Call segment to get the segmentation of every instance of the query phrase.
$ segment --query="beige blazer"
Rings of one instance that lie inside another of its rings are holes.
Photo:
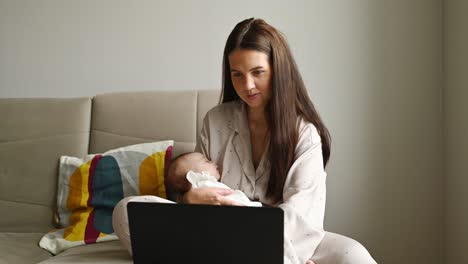
[[[325,208],[326,188],[326,172],[324,171],[321,144],[321,139],[314,125],[301,119],[299,126],[299,138],[295,153],[295,160],[288,173],[283,192],[283,201],[274,205],[271,200],[266,197],[267,184],[269,179],[269,171],[270,165],[264,153],[256,171],[252,161],[250,135],[247,119],[246,106],[242,101],[235,101],[216,106],[207,113],[204,119],[203,126],[195,149],[217,164],[221,174],[221,181],[232,188],[241,190],[252,200],[257,200],[264,203],[279,207],[284,210],[285,232],[284,241],[284,263],[304,264],[312,255],[324,236],[323,224]]]

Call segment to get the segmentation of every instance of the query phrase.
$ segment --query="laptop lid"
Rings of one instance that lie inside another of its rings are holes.
[[[261,263],[278,264],[283,264],[284,214],[280,208],[203,205],[130,202],[127,205],[132,248],[134,263],[139,264],[153,263],[166,264],[181,264],[192,263],[215,264],[226,263],[257,264]]]

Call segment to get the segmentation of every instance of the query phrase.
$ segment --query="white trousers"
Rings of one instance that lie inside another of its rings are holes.
[[[329,232],[326,232],[322,242],[320,243],[311,259],[317,264],[372,264],[376,263],[364,246],[352,239],[341,235]],[[172,201],[149,195],[137,196],[126,197],[117,204],[114,209],[112,218],[112,222],[115,233],[119,238],[124,248],[128,250],[131,255],[132,253],[128,221],[127,210],[127,203],[131,201],[144,202],[173,203]]]

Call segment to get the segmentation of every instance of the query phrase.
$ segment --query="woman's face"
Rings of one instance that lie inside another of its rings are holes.
[[[265,53],[253,50],[248,50],[236,49],[229,54],[229,62],[231,70],[231,77],[234,88],[241,99],[252,109],[264,110],[264,109],[271,97],[271,84],[272,72],[268,57]]]

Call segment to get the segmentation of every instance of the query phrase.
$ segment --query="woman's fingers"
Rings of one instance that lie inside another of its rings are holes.
[[[234,191],[230,189],[220,188],[210,188],[208,189],[213,189],[216,193],[222,196],[226,196],[232,194],[233,192]]]
[[[229,189],[217,188],[193,188],[184,194],[183,201],[187,203],[194,204],[210,204],[217,205],[224,204],[228,203],[226,198],[224,196],[231,194],[233,191]]]
[[[220,196],[219,199],[219,203],[220,201],[219,205],[238,206],[242,206],[244,205],[240,203],[229,199],[223,196]]]

